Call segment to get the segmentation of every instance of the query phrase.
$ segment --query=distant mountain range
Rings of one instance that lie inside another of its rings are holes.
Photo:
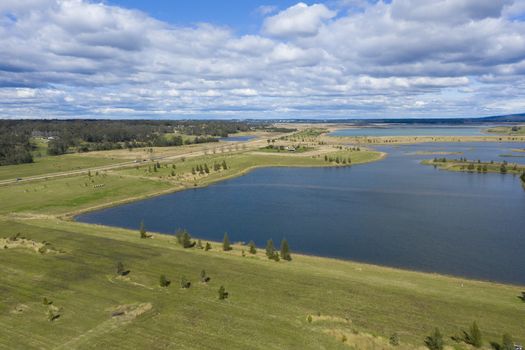
[[[329,119],[323,120],[318,119],[314,120],[310,119],[292,119],[280,120],[277,122],[320,123],[344,123],[367,124],[378,123],[401,124],[452,124],[456,125],[467,124],[496,123],[525,123],[525,113],[519,113],[521,114],[502,115],[498,116],[482,117],[460,118],[407,118],[385,119],[341,119],[333,120]]]

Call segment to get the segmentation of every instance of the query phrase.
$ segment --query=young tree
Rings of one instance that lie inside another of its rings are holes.
[[[222,164],[222,168],[225,170],[229,169],[228,168],[228,167],[225,160],[223,160]]]
[[[205,283],[209,282],[211,278],[208,276],[207,275],[204,269],[201,272],[200,278],[201,276],[201,282]]]
[[[212,248],[210,243],[208,241],[205,246],[205,249],[203,250],[208,251],[212,249]]]
[[[164,274],[160,275],[160,277],[159,282],[161,287],[168,287],[170,285],[171,281],[168,280]]]
[[[180,286],[181,284],[181,288],[186,289],[190,288],[191,284],[190,280],[189,282],[184,276],[181,279]]]
[[[141,239],[145,239],[150,237],[151,236],[147,235],[144,224],[144,223],[143,219],[140,224],[140,230],[139,228],[140,237]]]
[[[197,241],[197,245],[196,245],[198,249],[202,249],[204,248],[202,244],[202,242],[200,239]]]
[[[425,345],[431,350],[442,350],[444,345],[443,338],[438,328],[436,328],[432,334],[428,336],[425,340]]]
[[[266,250],[266,255],[268,258],[269,259],[273,259],[275,254],[275,249],[274,244],[272,239],[271,239],[267,241]]]
[[[249,247],[249,253],[252,254],[256,254],[257,252],[257,251],[254,241],[252,241],[254,240],[250,241],[248,245]]]
[[[229,235],[225,232],[223,240],[223,251],[228,251],[232,250],[232,249],[228,236]]]
[[[221,285],[218,291],[219,300],[223,300],[227,298],[228,298],[229,294],[230,293],[226,292],[224,286]]]
[[[191,237],[188,231],[186,230],[184,230],[182,234],[181,242],[183,247],[186,248],[190,248],[194,246],[195,246],[195,242],[193,242],[191,241]]]
[[[289,261],[293,260],[292,259],[288,243],[286,239],[283,239],[281,243],[280,256],[281,254],[282,259]]]
[[[470,327],[468,332],[464,331],[464,339],[465,343],[469,344],[479,349],[482,345],[482,335],[480,330],[476,322],[473,322],[473,323]]]
[[[124,271],[124,266],[122,262],[118,262],[117,265],[117,274],[121,276],[123,275]]]

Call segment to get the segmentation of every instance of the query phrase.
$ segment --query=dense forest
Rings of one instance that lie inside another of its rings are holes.
[[[98,150],[123,149],[141,147],[152,147],[175,146],[192,143],[214,142],[218,141],[218,137],[224,137],[237,132],[254,130],[256,124],[237,121],[163,121],[139,120],[0,120],[0,165],[29,163],[33,161],[32,151],[37,148],[33,141],[37,138],[47,139],[47,154],[52,155],[58,155],[71,152],[86,152]]]

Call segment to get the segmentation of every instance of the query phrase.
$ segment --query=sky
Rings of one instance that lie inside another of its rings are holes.
[[[325,1],[253,0],[183,0],[162,1],[140,0],[1,0],[0,5],[0,118],[127,118],[183,119],[310,118],[335,119],[340,118],[459,117],[525,113],[525,0],[329,0]]]

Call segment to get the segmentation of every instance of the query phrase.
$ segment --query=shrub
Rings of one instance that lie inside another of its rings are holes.
[[[399,345],[400,341],[399,339],[399,335],[397,333],[393,333],[389,338],[389,343],[394,346],[395,346]]]
[[[308,315],[307,320],[308,323],[312,323],[313,320],[311,315]]]
[[[442,350],[444,345],[443,338],[438,328],[436,328],[432,334],[428,336],[425,340],[425,345],[431,350]]]
[[[163,287],[168,287],[170,285],[171,281],[168,280],[165,275],[161,274],[163,275],[160,275],[160,280],[159,278],[160,286]]]
[[[207,275],[204,269],[201,272],[200,278],[201,276],[201,282],[205,283],[209,282],[211,278],[208,276]]]
[[[218,289],[218,294],[219,300],[226,300],[224,299],[228,298],[229,294],[230,293],[226,292],[224,286],[220,286],[219,291]]]
[[[191,284],[190,280],[189,282],[184,276],[181,279],[180,286],[181,284],[181,288],[186,289],[190,288]]]
[[[210,243],[208,241],[205,246],[205,249],[203,250],[208,251],[212,249],[212,248]]]

